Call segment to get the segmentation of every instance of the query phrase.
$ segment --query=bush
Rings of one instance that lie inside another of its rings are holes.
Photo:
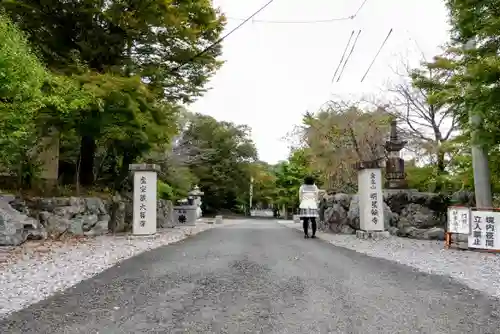
[[[174,196],[172,187],[169,185],[159,180],[157,182],[157,195],[158,199],[171,200],[172,200]]]

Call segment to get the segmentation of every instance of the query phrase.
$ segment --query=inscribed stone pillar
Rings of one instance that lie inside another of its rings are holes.
[[[41,164],[41,169],[40,178],[43,183],[41,188],[50,192],[57,186],[58,178],[58,169],[60,152],[60,135],[57,129],[52,127],[49,130],[45,136],[41,138],[39,143],[36,148],[38,151],[38,159]]]
[[[133,164],[129,166],[129,170],[133,172],[134,182],[133,207],[133,235],[152,235],[156,234],[157,218],[157,173],[159,170],[159,166],[154,164]]]
[[[382,192],[382,177],[380,168],[367,168],[358,170],[358,190],[360,214],[360,230],[370,232],[384,231],[383,193]]]

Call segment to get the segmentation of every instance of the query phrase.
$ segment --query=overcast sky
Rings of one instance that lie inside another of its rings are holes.
[[[363,0],[276,0],[255,18],[256,22],[249,22],[225,40],[223,44],[223,58],[226,62],[210,83],[211,90],[188,108],[192,111],[210,115],[219,120],[226,120],[241,124],[248,124],[252,129],[252,136],[257,146],[260,159],[272,163],[286,159],[289,153],[288,142],[282,138],[299,122],[306,111],[315,111],[334,95],[354,99],[359,96],[380,95],[381,88],[398,78],[391,69],[401,63],[401,56],[409,57],[411,63],[417,65],[422,57],[421,50],[429,60],[439,51],[439,47],[447,41],[448,34],[447,13],[442,0],[368,0],[355,19],[322,23],[265,23],[258,20],[281,21],[317,21],[349,16],[356,12]],[[269,0],[213,0],[228,17],[227,31],[232,29],[261,6]],[[352,55],[339,82],[332,83],[332,78],[352,30],[362,30]],[[359,82],[391,27],[393,32],[370,71],[364,82]]]

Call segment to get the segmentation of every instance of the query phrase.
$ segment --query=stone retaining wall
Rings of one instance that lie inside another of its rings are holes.
[[[101,235],[110,232],[127,232],[132,230],[132,200],[127,197],[116,196],[109,200],[105,200],[95,197],[71,197],[37,198],[23,199],[8,195],[0,196],[0,246],[18,245],[29,239],[60,238],[64,236],[88,236]],[[171,201],[158,200],[157,207],[157,228],[174,227],[172,212],[173,208]]]
[[[472,194],[466,193],[458,193],[451,196],[407,190],[394,191],[384,190],[384,226],[393,235],[418,239],[443,240],[446,226],[447,214],[447,208],[453,202],[472,206]],[[339,193],[325,196],[320,208],[322,221],[322,228],[335,233],[354,234],[359,228],[360,220],[359,199],[357,195]]]

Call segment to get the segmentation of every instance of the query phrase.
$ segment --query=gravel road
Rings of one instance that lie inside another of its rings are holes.
[[[494,333],[498,333],[500,323],[498,301],[442,276],[433,276],[394,262],[368,256],[315,239],[304,240],[298,232],[270,221],[250,220],[210,230],[194,237],[141,254],[120,264],[59,294],[15,313],[0,321],[0,333],[231,333]]]

